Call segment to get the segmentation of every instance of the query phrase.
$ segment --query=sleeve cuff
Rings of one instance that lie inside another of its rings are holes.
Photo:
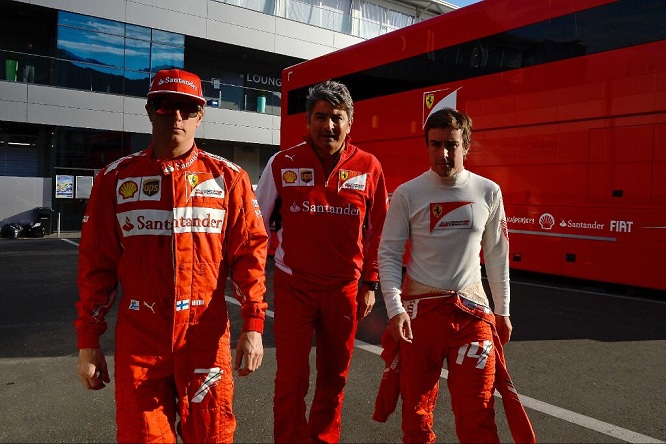
[[[242,331],[246,332],[247,331],[256,331],[263,334],[264,328],[264,319],[254,318],[245,319]]]
[[[401,300],[401,290],[397,288],[392,288],[383,293],[384,300],[387,312],[388,318],[390,319],[397,315],[406,311],[403,306]]]
[[[100,342],[99,337],[95,335],[85,334],[79,334],[77,340],[77,345],[78,349],[95,348],[100,348]]]

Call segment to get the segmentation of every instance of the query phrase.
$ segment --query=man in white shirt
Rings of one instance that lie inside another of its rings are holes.
[[[463,442],[499,442],[494,416],[493,397],[497,367],[504,369],[501,346],[510,340],[512,328],[509,316],[509,242],[501,191],[498,184],[464,169],[464,161],[470,149],[472,122],[470,117],[456,110],[445,108],[430,115],[424,128],[430,166],[428,171],[398,187],[393,195],[383,230],[379,251],[379,266],[381,287],[390,321],[388,330],[400,348],[400,392],[403,400],[402,424],[403,442],[436,442],[432,427],[441,369],[445,360],[448,364],[448,382],[458,438]],[[494,315],[482,284],[480,256],[482,248],[494,307]],[[525,414],[521,433],[529,440],[533,433]],[[403,257],[409,240],[407,272],[403,283],[402,274]]]

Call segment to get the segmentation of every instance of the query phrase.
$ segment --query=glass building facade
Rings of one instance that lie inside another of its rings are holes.
[[[126,124],[108,124],[98,121],[82,125],[75,119],[60,119],[65,115],[104,114],[108,109],[102,103],[125,103],[125,97],[145,98],[153,73],[166,68],[182,68],[198,74],[202,80],[203,92],[210,108],[280,116],[281,70],[305,59],[256,48],[267,47],[263,44],[248,47],[173,31],[169,21],[162,21],[165,30],[117,20],[92,15],[85,4],[73,4],[69,11],[22,1],[0,0],[0,69],[4,69],[3,82],[34,84],[23,89],[12,87],[3,90],[23,96],[16,99],[0,97],[5,110],[16,107],[14,115],[6,111],[0,122],[0,187],[18,192],[33,191],[6,201],[0,199],[0,223],[30,218],[29,211],[11,211],[20,202],[36,202],[36,206],[49,205],[62,216],[62,230],[79,229],[86,198],[61,199],[53,193],[61,176],[89,178],[113,160],[146,148],[151,134],[128,131]],[[210,0],[214,3],[226,3],[245,11],[225,11],[243,16],[250,9],[258,21],[268,15],[344,34],[370,37],[413,22],[412,16],[394,11],[403,21],[388,20],[390,9],[382,7],[360,7],[356,0]],[[267,161],[279,149],[271,128],[268,137],[230,137],[223,131],[209,138],[197,137],[197,145],[240,164],[256,182]],[[108,108],[109,119],[131,120],[144,118],[142,108],[128,113]],[[274,125],[246,126],[244,114],[232,116],[235,125],[264,131]],[[159,2],[152,6],[163,18],[173,12],[162,8]],[[300,45],[313,46],[294,34],[291,39]],[[224,22],[225,31],[234,32],[235,22]],[[45,104],[34,102],[34,94],[44,94]],[[262,31],[260,38],[275,39],[276,35]],[[39,117],[43,105],[46,118]],[[49,102],[48,97],[57,97],[56,102]],[[76,99],[77,105],[64,103]],[[86,97],[84,91],[96,94]],[[72,11],[85,10],[87,14]]]
[[[56,56],[59,61],[59,84],[78,89],[141,97],[147,91],[152,74],[162,69],[183,68],[185,56],[185,36],[178,34],[59,10],[57,22]]]

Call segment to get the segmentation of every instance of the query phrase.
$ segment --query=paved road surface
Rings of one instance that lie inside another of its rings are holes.
[[[540,442],[556,443],[666,442],[666,296],[653,292],[633,291],[628,295],[613,295],[591,285],[584,289],[561,288],[529,276],[513,276],[512,287],[512,318],[515,336],[506,348],[509,370],[525,402]],[[38,239],[0,240],[0,415],[0,442],[111,442],[115,440],[114,410],[112,386],[99,392],[87,391],[80,386],[75,373],[76,360],[75,337],[72,322],[75,316],[77,248],[76,233],[65,239],[50,238]],[[377,345],[387,319],[382,304],[361,324],[343,411],[343,443],[384,443],[400,441],[399,414],[393,414],[385,425],[371,420],[374,399],[383,366]],[[236,378],[235,410],[238,417],[237,442],[272,442],[272,399],[275,358],[271,316],[266,323],[264,366],[248,378]],[[437,409],[436,428],[439,442],[456,442],[444,380]],[[503,443],[511,441],[499,399],[497,417]],[[231,304],[234,333],[240,326],[238,305]],[[113,347],[112,335],[107,333],[102,344],[110,357]],[[272,293],[266,296],[272,309]]]

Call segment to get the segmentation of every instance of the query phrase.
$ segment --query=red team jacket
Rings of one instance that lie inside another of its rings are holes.
[[[310,140],[279,152],[270,160],[263,173],[272,176],[262,180],[256,192],[266,223],[269,217],[277,208],[287,230],[278,229],[279,244],[275,253],[276,266],[286,273],[314,284],[333,287],[360,279],[378,281],[378,268],[377,251],[387,207],[387,195],[380,163],[374,156],[350,144],[347,136],[346,145],[335,168],[326,176],[320,161],[314,151]],[[320,250],[329,252],[327,259],[322,262]]]
[[[217,350],[220,336],[226,328],[228,318],[224,292],[229,275],[244,319],[243,330],[263,331],[265,311],[265,267],[267,237],[261,215],[247,173],[229,161],[199,150],[194,146],[187,157],[168,161],[154,159],[152,148],[120,159],[105,168],[96,178],[84,219],[80,249],[78,318],[76,322],[79,348],[99,348],[99,337],[106,329],[105,314],[113,303],[118,282],[122,284],[123,302],[120,308],[117,332],[117,349],[130,354],[166,355],[174,351],[192,348],[207,354]]]

